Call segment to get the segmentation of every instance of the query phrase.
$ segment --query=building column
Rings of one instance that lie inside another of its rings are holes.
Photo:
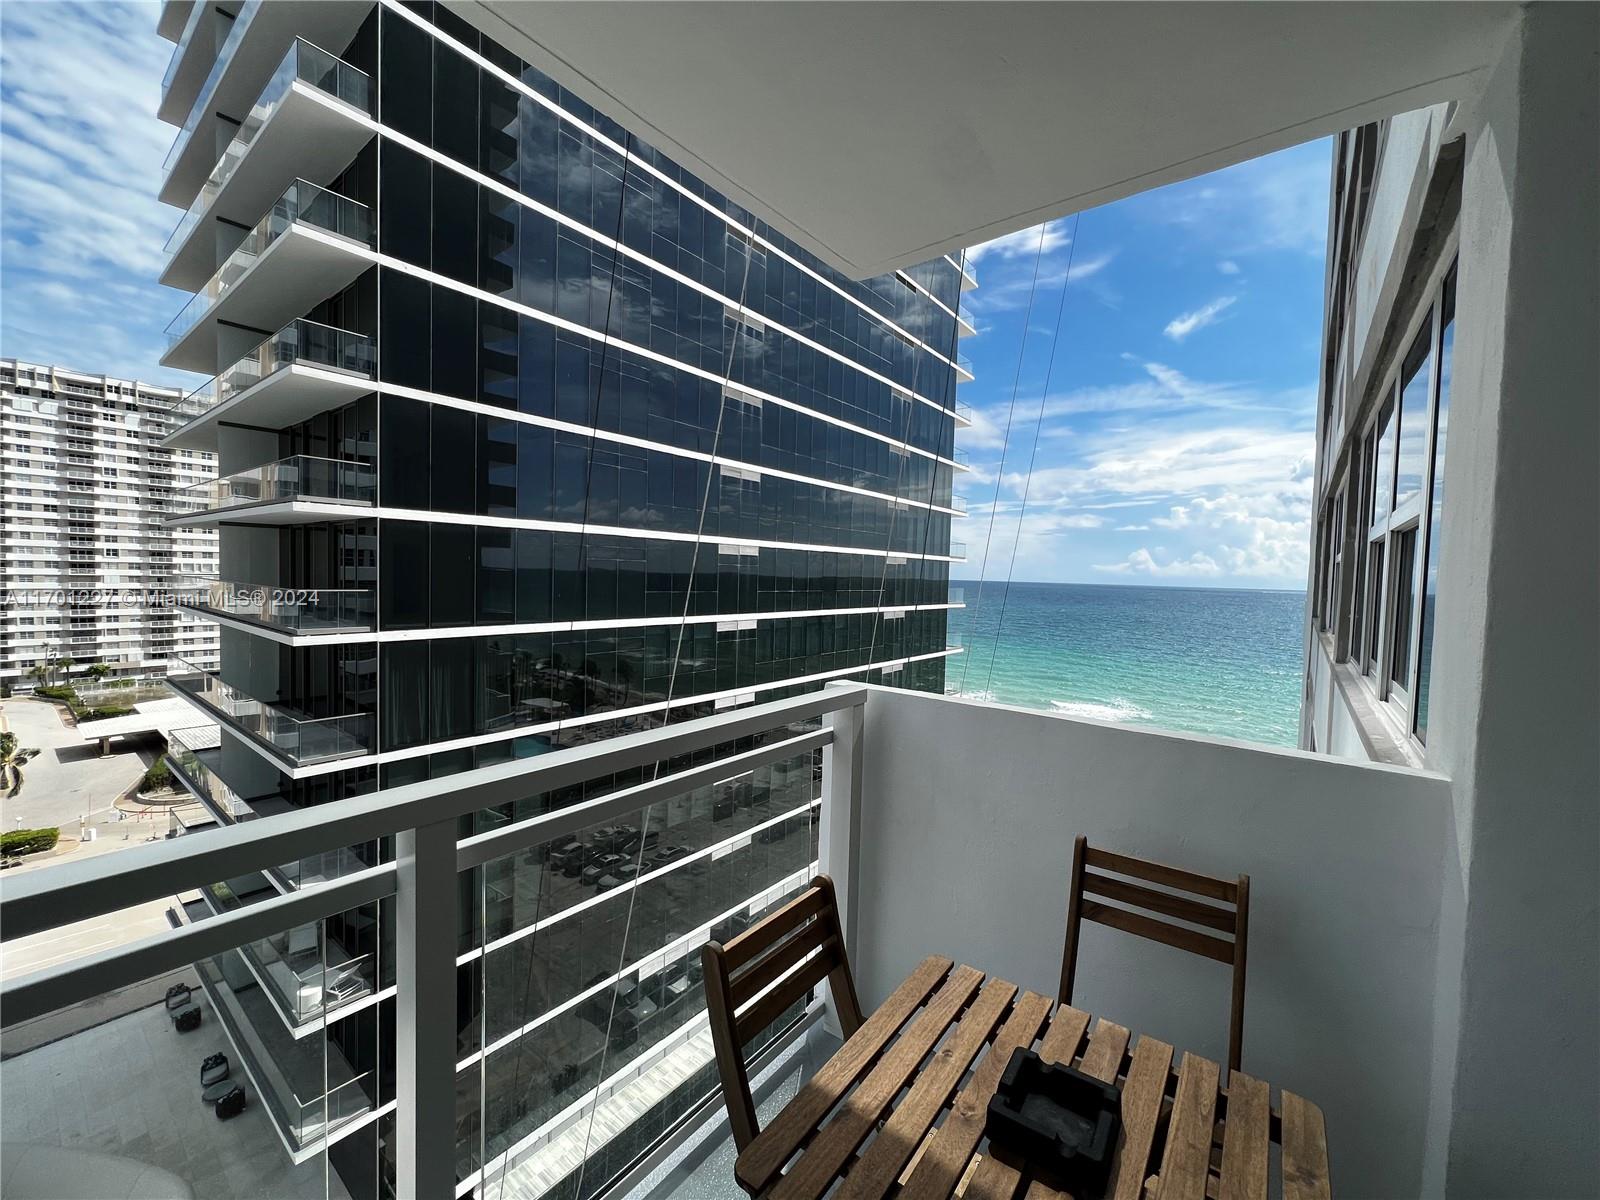
[[[1600,1106],[1600,1018],[1595,984],[1600,975],[1600,672],[1600,503],[1595,459],[1600,437],[1600,378],[1594,333],[1600,326],[1600,112],[1600,10],[1592,5],[1528,5],[1467,119],[1452,412],[1447,453],[1435,693],[1444,707],[1431,757],[1451,776],[1458,854],[1448,863],[1441,919],[1433,1097],[1424,1180],[1426,1194],[1463,1197],[1600,1195],[1600,1155],[1592,1124]]]

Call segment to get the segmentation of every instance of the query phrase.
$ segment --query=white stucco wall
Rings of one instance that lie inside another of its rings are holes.
[[[874,690],[866,710],[855,904],[855,966],[865,1002],[876,1003],[926,954],[943,953],[1054,996],[1059,976],[1072,838],[1218,875],[1252,875],[1249,979],[1243,1057],[1245,1071],[1315,1099],[1325,1110],[1340,1195],[1413,1197],[1419,1191],[1429,1097],[1436,939],[1442,864],[1449,847],[1450,798],[1446,781],[1433,774],[1102,724],[912,693]],[[1221,965],[1095,926],[1086,926],[1075,999],[1079,1006],[1200,1053],[1225,1055],[1229,974]]]

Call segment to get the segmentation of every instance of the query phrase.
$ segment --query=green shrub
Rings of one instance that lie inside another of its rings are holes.
[[[0,834],[0,854],[19,856],[53,849],[56,845],[59,837],[59,828],[43,828],[45,829],[17,830]]]
[[[130,707],[123,707],[114,706],[87,709],[79,708],[73,709],[80,722],[87,721],[93,721],[107,718],[125,716],[131,714],[134,710]]]
[[[43,696],[47,698],[61,700],[74,705],[78,703],[78,697],[75,689],[69,685],[48,685],[36,687],[33,691],[35,695]]]
[[[140,791],[165,791],[171,787],[171,772],[165,760],[160,760],[148,769],[144,774],[140,783]]]

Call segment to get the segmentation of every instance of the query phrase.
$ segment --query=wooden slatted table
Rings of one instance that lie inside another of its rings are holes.
[[[1034,1046],[1043,1057],[1122,1086],[1123,1127],[1107,1195],[1123,1200],[1264,1200],[1269,1193],[1270,1142],[1280,1145],[1281,1195],[1287,1200],[1315,1200],[1331,1196],[1323,1116],[1317,1106],[1289,1092],[1281,1092],[1281,1112],[1272,1109],[1269,1085],[1236,1071],[1224,1087],[1218,1064],[1185,1052],[1175,1065],[1173,1047],[1151,1037],[1133,1038],[1126,1028],[1053,1001],[937,956],[924,961],[737,1158],[736,1176],[748,1193],[777,1200],[868,1200],[892,1196],[906,1200],[1071,1200],[986,1152],[983,1134],[988,1103],[1015,1048]]]

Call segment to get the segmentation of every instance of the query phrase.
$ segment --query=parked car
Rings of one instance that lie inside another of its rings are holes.
[[[600,876],[597,881],[597,891],[601,893],[607,892],[621,886],[622,880],[613,874],[608,873]]]
[[[581,882],[585,884],[594,884],[603,876],[625,863],[626,859],[622,855],[611,853],[598,855],[588,866],[584,867],[581,873]]]
[[[656,849],[652,857],[653,864],[658,867],[668,865],[692,853],[689,847],[675,844],[669,844]]]
[[[574,841],[562,846],[552,853],[550,860],[552,868],[560,871],[567,876],[577,876],[582,869],[586,858],[586,849],[581,843]]]
[[[641,869],[639,865],[633,862],[626,862],[613,872],[619,879],[626,882],[635,879],[640,873]]]

